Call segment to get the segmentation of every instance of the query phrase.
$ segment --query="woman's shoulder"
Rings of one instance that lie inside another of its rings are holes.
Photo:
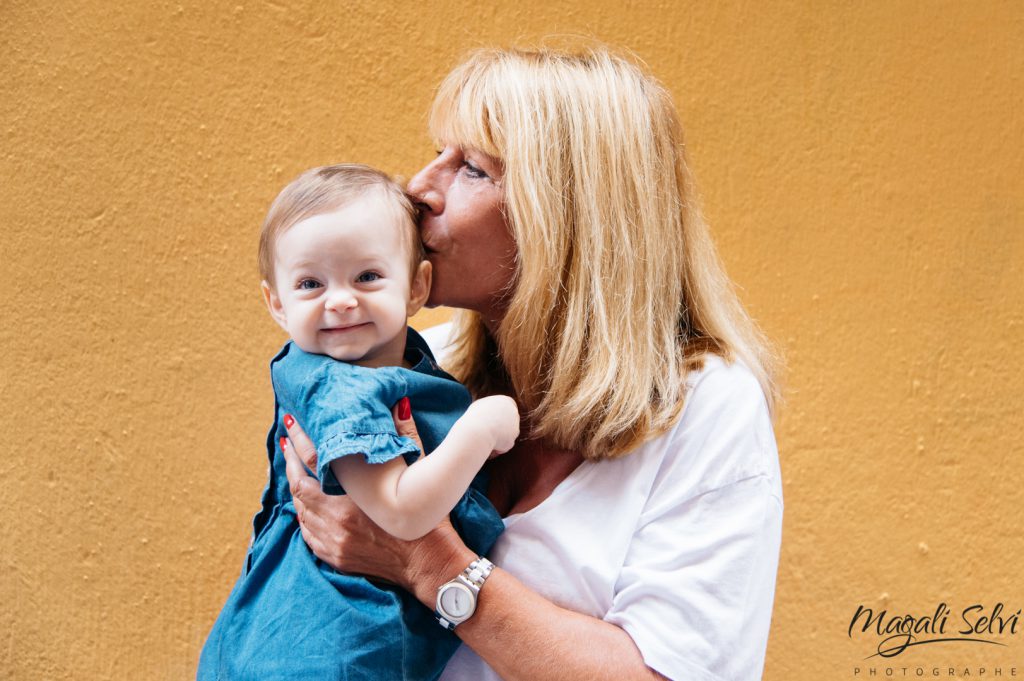
[[[452,322],[446,322],[424,329],[417,331],[426,343],[434,356],[437,363],[443,364],[451,350],[453,343],[453,326]]]
[[[750,411],[769,413],[768,404],[763,390],[756,376],[744,362],[738,359],[729,361],[718,355],[711,354],[706,357],[701,368],[690,373],[687,379],[686,396],[681,420],[697,417],[702,413],[725,408],[732,410],[742,407]]]
[[[761,386],[753,372],[741,361],[728,361],[718,356],[708,356],[701,368],[688,376],[685,402],[679,419],[673,427],[641,448],[658,453],[658,479],[663,482],[671,481],[672,487],[690,497],[756,477],[764,478],[773,494],[781,499],[781,486],[778,455],[769,409]]]

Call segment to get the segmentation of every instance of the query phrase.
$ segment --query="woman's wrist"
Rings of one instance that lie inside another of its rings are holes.
[[[425,605],[433,609],[439,587],[459,574],[477,555],[466,546],[450,525],[444,524],[416,542],[403,571],[402,586]]]

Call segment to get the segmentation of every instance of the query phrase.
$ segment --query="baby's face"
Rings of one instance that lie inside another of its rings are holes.
[[[377,192],[366,195],[333,212],[313,216],[297,223],[278,237],[275,244],[274,287],[264,286],[264,292],[272,314],[302,350],[365,366],[395,366],[401,364],[406,338],[406,319],[422,305],[429,290],[429,264],[411,277],[407,225],[398,209],[393,207]]]

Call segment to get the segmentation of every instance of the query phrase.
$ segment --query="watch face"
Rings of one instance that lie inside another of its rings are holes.
[[[439,598],[442,609],[451,616],[456,618],[460,618],[469,614],[473,604],[473,599],[467,588],[457,585],[450,585],[442,591]]]

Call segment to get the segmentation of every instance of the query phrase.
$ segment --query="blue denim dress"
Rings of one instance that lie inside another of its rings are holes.
[[[431,611],[402,589],[371,582],[365,578],[338,573],[315,557],[301,536],[278,442],[286,433],[282,420],[286,413],[292,414],[317,446],[321,485],[326,492],[343,493],[329,466],[330,461],[349,454],[363,455],[371,462],[383,462],[401,454],[410,464],[419,454],[414,442],[396,434],[390,409],[402,396],[409,396],[419,433],[428,452],[436,447],[472,400],[465,388],[438,367],[421,337],[409,328],[406,359],[413,368],[391,367],[368,369],[304,352],[289,341],[271,363],[277,418],[266,439],[271,472],[260,511],[254,519],[254,539],[241,573],[201,652],[197,680],[426,680],[438,678],[460,641],[436,622]],[[484,495],[485,480],[479,475],[450,515],[454,526],[469,547],[481,555],[487,552],[504,528],[501,518]]]

